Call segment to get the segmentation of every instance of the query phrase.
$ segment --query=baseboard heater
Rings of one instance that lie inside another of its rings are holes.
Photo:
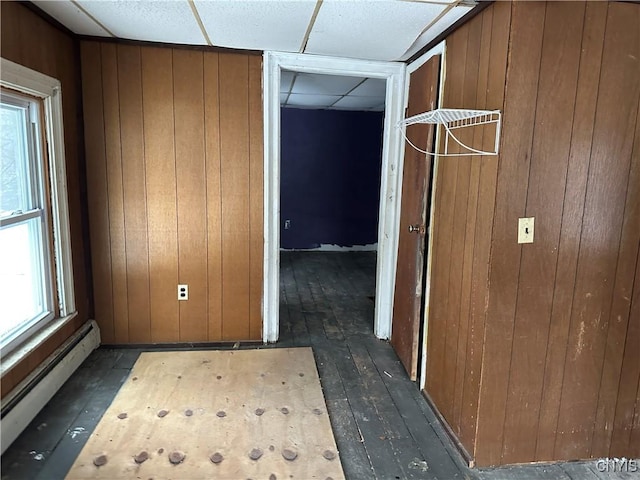
[[[0,412],[0,428],[1,454],[9,447],[61,387],[96,347],[100,346],[100,336],[99,329],[95,321],[89,321],[55,351],[38,367],[9,393],[2,401]]]

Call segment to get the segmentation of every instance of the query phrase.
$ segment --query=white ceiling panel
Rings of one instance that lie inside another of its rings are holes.
[[[374,97],[366,97],[346,96],[337,101],[333,106],[340,109],[359,110],[369,110],[377,107],[380,103],[378,98]]]
[[[297,74],[291,93],[303,94],[345,95],[360,83],[363,79],[355,77],[338,76],[314,74],[301,74]]]
[[[338,110],[384,110],[386,80],[377,79],[368,79],[356,77],[325,75],[318,74],[298,73],[283,71],[281,75],[280,96],[281,105],[289,107],[327,109]],[[356,97],[358,90],[361,95]]]
[[[321,108],[325,108],[334,103],[342,97],[338,95],[309,95],[292,93],[289,97],[287,105],[292,106],[299,106]]]
[[[417,40],[401,58],[401,60],[405,60],[409,58],[434,39],[450,26],[470,11],[473,7],[462,6],[458,6],[451,9],[443,15],[443,17],[419,37]]]
[[[111,32],[119,38],[181,44],[206,45],[206,41],[193,14],[188,1],[170,1],[165,0],[147,1],[100,1],[82,0],[77,2],[81,7],[98,20]]]
[[[33,1],[34,4],[64,25],[75,33],[82,35],[97,36],[110,36],[110,34],[88,16],[79,8],[71,2],[67,1]]]
[[[369,96],[380,97],[384,98],[386,93],[386,80],[378,79],[367,79],[366,81],[354,89],[350,94],[354,96]]]
[[[407,49],[411,47],[424,28],[436,18],[446,7],[445,5],[393,0],[324,0],[318,14],[305,51],[307,53],[375,60],[396,60],[403,56]]]
[[[34,0],[34,4],[78,34],[165,43],[199,45],[210,43],[215,46],[243,49],[298,52],[304,47],[304,53],[350,58],[395,61],[407,59],[470,10],[472,1],[444,0],[440,2],[427,0],[54,0]],[[328,94],[345,94],[334,89],[331,77],[327,76],[319,83],[327,83],[325,87],[306,85],[303,79],[299,85],[300,93],[306,93],[312,87],[314,92]],[[367,82],[358,88],[357,95],[369,95],[381,88]],[[353,88],[349,81],[339,80]],[[456,5],[448,11],[450,4]]]
[[[306,31],[315,7],[315,1],[309,0],[299,1],[283,0],[196,0],[195,4],[209,37],[214,45],[235,48],[299,52],[303,42]]]
[[[290,92],[295,73],[291,71],[283,71],[285,70],[281,71],[281,75],[280,92]]]

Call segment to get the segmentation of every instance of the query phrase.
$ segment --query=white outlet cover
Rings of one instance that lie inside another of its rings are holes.
[[[519,218],[518,227],[518,244],[529,243],[533,243],[534,239],[534,223],[535,217],[526,217],[524,218]]]
[[[179,284],[177,288],[178,296],[178,300],[180,301],[184,301],[188,300],[188,285],[186,284]]]

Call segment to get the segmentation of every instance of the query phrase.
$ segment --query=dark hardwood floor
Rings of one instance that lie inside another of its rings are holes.
[[[281,255],[280,341],[274,346],[258,346],[264,348],[311,346],[314,351],[324,393],[345,474],[349,480],[372,479],[387,480],[402,479],[477,480],[528,479],[588,480],[613,477],[598,472],[595,462],[583,462],[487,469],[468,469],[414,383],[409,380],[388,342],[377,340],[372,333],[375,289],[375,253],[286,252]],[[62,479],[129,373],[142,348],[101,348],[94,351],[2,457],[2,479]],[[622,473],[614,478],[638,478]]]

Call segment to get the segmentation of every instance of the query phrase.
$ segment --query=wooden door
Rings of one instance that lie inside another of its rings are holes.
[[[419,152],[407,144],[405,149],[401,209],[399,243],[394,301],[391,343],[412,380],[417,378],[418,347],[420,327],[420,314],[422,302],[424,259],[427,225],[427,213],[430,196],[430,184],[432,157]],[[437,108],[440,65],[440,55],[433,57],[411,75],[407,117]],[[433,125],[417,124],[407,127],[407,137],[415,145],[424,150],[433,151],[435,129]]]

